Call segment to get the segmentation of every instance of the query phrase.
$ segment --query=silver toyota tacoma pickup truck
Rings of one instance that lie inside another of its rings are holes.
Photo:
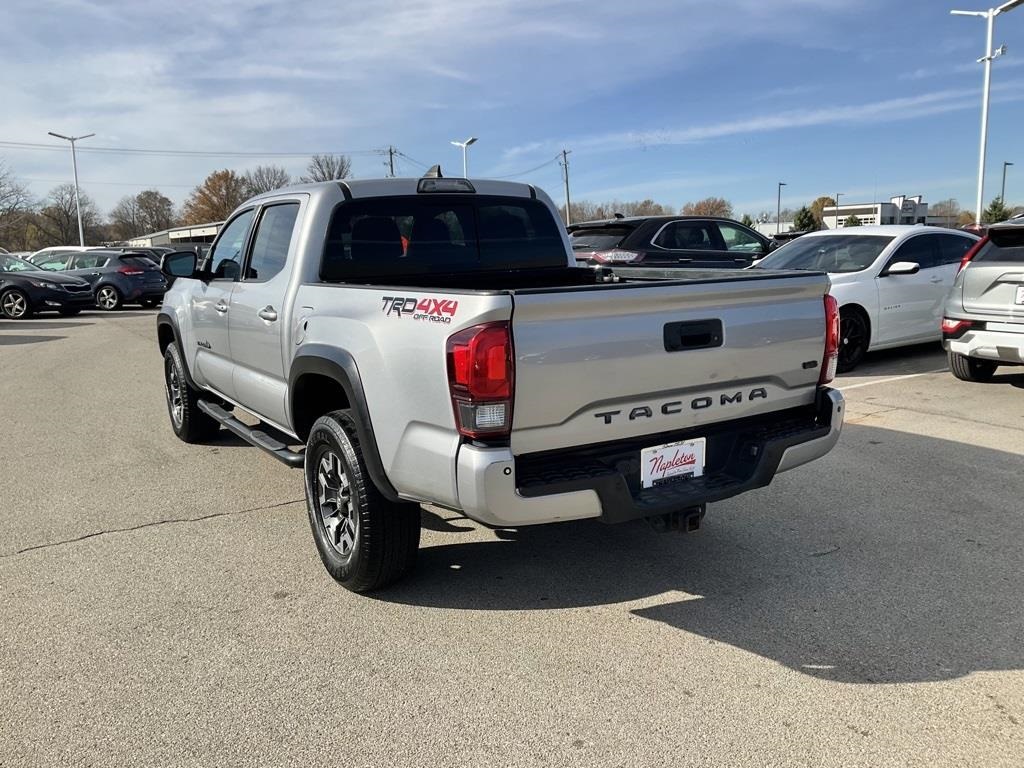
[[[623,280],[600,270],[576,267],[566,231],[549,196],[527,184],[443,177],[434,169],[423,179],[339,181],[286,188],[254,198],[232,213],[201,265],[193,252],[166,256],[163,270],[177,281],[166,295],[157,321],[171,425],[182,441],[200,443],[224,427],[304,473],[311,528],[320,557],[332,577],[354,591],[369,591],[394,581],[413,568],[419,541],[421,502],[453,510],[488,526],[509,527],[591,518],[613,523],[648,517],[660,529],[695,529],[707,504],[768,484],[774,475],[820,457],[836,444],[843,420],[843,396],[829,387],[836,365],[838,318],[825,274],[806,272],[690,272],[670,280]]]

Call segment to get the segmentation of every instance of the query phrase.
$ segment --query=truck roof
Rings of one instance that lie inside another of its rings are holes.
[[[383,178],[381,179],[350,179],[292,185],[261,194],[251,199],[258,200],[275,197],[287,193],[300,191],[309,193],[314,196],[324,195],[335,196],[340,188],[343,192],[347,191],[353,199],[388,196],[418,195],[419,178]],[[537,189],[526,183],[474,178],[469,180],[475,190],[475,194],[530,198],[537,197]],[[424,193],[428,194],[446,194],[444,193]]]

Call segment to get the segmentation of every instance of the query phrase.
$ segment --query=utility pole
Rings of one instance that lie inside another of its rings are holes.
[[[835,201],[836,207],[836,221],[835,228],[838,229],[839,227],[839,218],[840,214],[839,207],[839,200],[842,193],[836,193]]]
[[[1008,166],[1013,166],[1015,163],[1008,161],[1004,161],[1003,163],[1002,180],[1000,201],[1005,207],[1005,197],[1006,175],[1006,171]]]
[[[782,187],[787,185],[786,182],[778,182],[777,203],[777,235],[781,230],[781,191]]]
[[[991,75],[992,61],[1006,53],[1006,46],[1002,45],[997,49],[993,49],[994,25],[995,17],[1011,10],[1022,4],[1024,0],[1009,0],[996,8],[990,8],[985,11],[968,11],[954,10],[950,11],[951,15],[980,17],[986,20],[986,45],[985,54],[976,61],[984,64],[980,145],[976,205],[975,214],[977,223],[981,222],[985,173]]]
[[[395,177],[394,162],[394,158],[396,151],[393,145],[388,147],[389,161],[389,177]]]
[[[561,153],[562,159],[560,164],[562,165],[565,190],[566,210],[566,226],[571,225],[571,208],[569,186],[569,165],[567,155],[571,153],[563,148]]]
[[[70,136],[66,136],[52,132],[47,134],[70,142],[71,146],[73,165],[75,199],[77,218],[80,245],[84,247],[84,234],[80,204],[76,154],[75,149],[75,142],[84,139],[89,138],[96,135],[94,133],[75,137]]]

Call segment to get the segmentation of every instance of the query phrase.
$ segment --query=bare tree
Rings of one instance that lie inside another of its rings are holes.
[[[249,196],[253,196],[285,187],[292,183],[289,173],[283,167],[271,165],[260,165],[245,172],[243,176]]]
[[[174,205],[170,199],[157,190],[145,190],[136,195],[136,201],[139,211],[140,223],[145,233],[149,233],[161,231],[168,229],[176,224]]]
[[[21,239],[22,232],[32,211],[32,200],[27,188],[20,184],[10,171],[0,162],[0,238],[4,243],[11,244],[17,239]]]
[[[137,196],[130,195],[122,198],[111,210],[109,217],[113,237],[122,240],[130,239],[145,233],[144,225],[142,225]]]
[[[345,155],[313,155],[307,167],[305,175],[300,178],[303,183],[328,181],[348,178],[351,171],[351,158]]]
[[[78,244],[78,223],[75,199],[75,189],[73,184],[65,183],[52,189],[39,213],[38,224],[48,242],[57,245]],[[93,201],[84,191],[80,191],[79,198],[84,233],[86,241],[95,241],[100,221],[100,217]]]
[[[724,198],[714,197],[710,197],[694,202],[690,202],[684,205],[681,210],[682,215],[715,216],[728,218],[732,218],[732,207],[730,202]]]
[[[572,222],[580,222],[614,218],[616,215],[627,216],[643,216],[666,215],[672,214],[673,210],[671,206],[657,203],[650,199],[639,201],[622,201],[614,200],[609,202],[595,203],[586,200],[572,202]],[[565,212],[563,203],[560,209],[563,219]]]
[[[225,220],[235,208],[247,199],[248,195],[244,178],[231,170],[226,169],[211,173],[200,186],[195,188],[183,206],[182,221],[186,224],[198,224]]]
[[[953,198],[943,200],[939,201],[929,207],[929,212],[932,216],[941,217],[944,224],[948,227],[952,227],[956,225],[961,209],[957,200]]]

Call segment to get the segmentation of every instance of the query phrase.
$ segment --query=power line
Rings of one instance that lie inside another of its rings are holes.
[[[532,173],[556,162],[561,159],[561,152],[559,154],[535,167],[527,170],[507,175],[488,177],[495,179],[509,179],[514,178]]]
[[[77,151],[92,153],[184,157],[246,158],[250,157],[267,158],[271,157],[286,158],[303,158],[318,154],[327,155],[380,155],[388,153],[386,149],[346,150],[339,150],[319,152],[276,152],[181,150],[91,146],[81,148]],[[0,140],[0,148],[31,151],[51,151],[66,152],[66,147],[61,145]]]
[[[99,185],[122,186],[144,187],[153,189],[167,187],[194,188],[197,184],[163,183],[159,184],[136,182],[96,181],[88,181],[82,180],[81,185]],[[53,179],[34,177],[17,177],[21,180],[46,183],[66,183],[68,179]]]

